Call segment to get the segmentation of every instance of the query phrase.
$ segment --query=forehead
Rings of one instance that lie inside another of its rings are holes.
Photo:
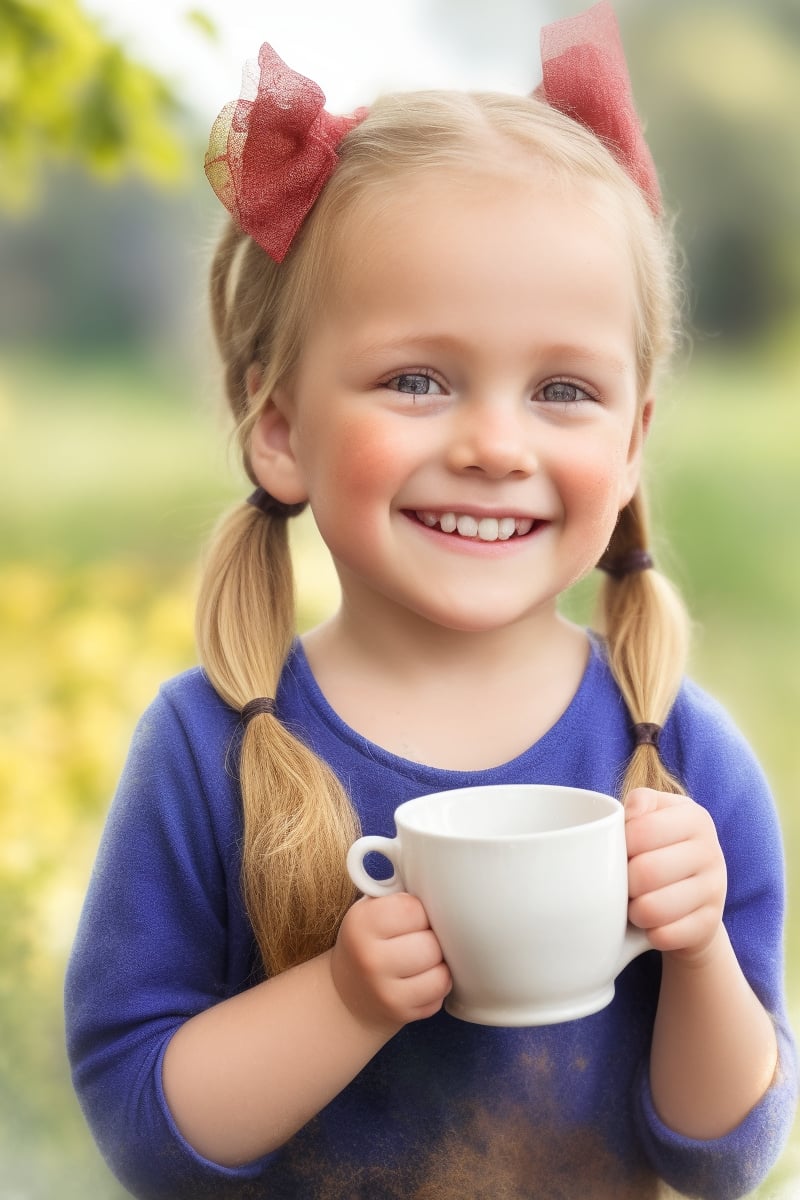
[[[544,336],[566,336],[564,326],[591,320],[594,338],[612,337],[628,349],[634,333],[634,271],[621,213],[606,189],[587,180],[576,189],[535,163],[524,171],[486,174],[444,172],[396,179],[390,186],[364,194],[348,211],[335,237],[335,268],[318,315],[340,328],[357,323],[369,330],[393,323],[463,325],[466,333],[501,321],[515,326],[536,323]]]

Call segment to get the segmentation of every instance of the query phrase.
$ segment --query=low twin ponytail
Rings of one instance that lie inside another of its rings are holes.
[[[689,621],[683,602],[671,582],[654,568],[641,569],[635,558],[649,545],[649,527],[644,497],[639,491],[622,511],[607,551],[601,563],[605,573],[598,604],[598,622],[605,637],[609,665],[626,704],[634,730],[642,729],[648,736],[637,739],[620,788],[622,801],[637,786],[681,794],[684,788],[665,766],[658,750],[658,732],[663,725],[675,700],[686,666],[689,642]],[[616,565],[634,561],[634,569],[616,569]]]
[[[243,808],[242,882],[245,901],[267,975],[272,975],[321,953],[332,945],[343,917],[356,895],[343,867],[346,850],[359,833],[358,819],[338,779],[322,760],[292,734],[267,710],[245,722],[238,759]],[[206,559],[198,603],[196,629],[200,658],[215,689],[230,706],[239,711],[255,698],[273,696],[294,635],[294,597],[286,517],[266,514],[246,504],[238,506],[218,526]]]

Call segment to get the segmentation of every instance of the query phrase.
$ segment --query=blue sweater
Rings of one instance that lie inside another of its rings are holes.
[[[649,1093],[647,1063],[660,977],[660,955],[646,952],[620,974],[613,1003],[592,1017],[548,1027],[501,1029],[468,1024],[442,1013],[402,1029],[343,1091],[281,1149],[237,1169],[223,1168],[199,1156],[178,1133],[162,1093],[161,1062],[172,1033],[189,1017],[253,984],[258,960],[240,892],[241,803],[230,754],[240,722],[197,669],[167,683],[138,726],[103,837],[68,971],[66,993],[68,1043],[76,1089],[100,1149],[124,1185],[141,1200],[514,1200],[655,1200],[662,1179],[687,1196],[726,1200],[743,1196],[766,1175],[788,1135],[796,1099],[796,1063],[782,996],[783,861],[779,830],[770,794],[752,754],[719,707],[690,682],[684,685],[663,734],[664,759],[714,818],[730,873],[725,922],[743,970],[776,1023],[782,1059],[772,1088],[736,1130],[720,1140],[698,1142],[677,1135],[660,1123]],[[281,676],[278,715],[330,763],[352,795],[365,833],[394,834],[393,811],[400,802],[426,792],[485,783],[544,782],[615,792],[631,747],[629,717],[597,644],[573,703],[552,729],[518,758],[494,770],[467,772],[433,769],[392,755],[349,729],[324,701],[298,642]]]

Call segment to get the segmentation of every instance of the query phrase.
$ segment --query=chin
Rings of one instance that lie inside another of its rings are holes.
[[[480,612],[460,610],[454,605],[439,612],[420,611],[418,615],[433,625],[457,633],[480,635],[491,634],[523,624],[536,614],[529,611],[504,614],[496,609],[484,610]],[[551,611],[552,606],[548,605],[547,610]]]

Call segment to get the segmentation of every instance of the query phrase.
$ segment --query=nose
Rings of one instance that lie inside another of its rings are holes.
[[[505,402],[496,398],[464,402],[455,418],[455,426],[449,449],[448,459],[451,469],[458,472],[479,472],[490,478],[499,479],[514,475],[529,476],[538,469],[538,457],[533,442],[533,422],[530,414],[523,412],[522,407],[511,400]]]

